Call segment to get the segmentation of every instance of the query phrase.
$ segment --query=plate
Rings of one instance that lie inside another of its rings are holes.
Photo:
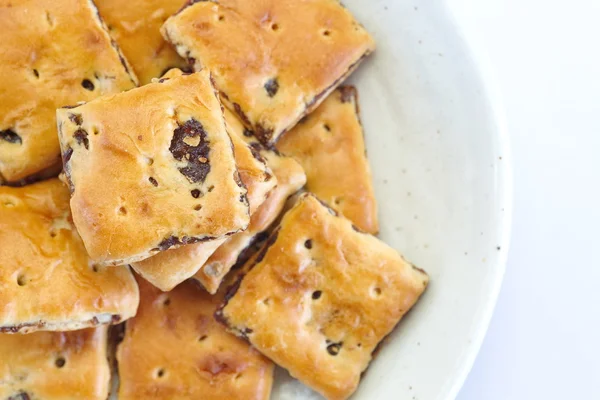
[[[379,48],[349,80],[358,87],[362,122],[364,126],[369,159],[372,167],[381,223],[380,237],[430,274],[431,283],[423,298],[390,336],[367,371],[353,400],[437,400],[454,398],[470,369],[486,331],[503,277],[509,235],[511,192],[507,137],[497,118],[497,109],[460,33],[443,1],[373,0],[342,0],[375,37]],[[279,370],[272,399],[281,400],[321,398]]]

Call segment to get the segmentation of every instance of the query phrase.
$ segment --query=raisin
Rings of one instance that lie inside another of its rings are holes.
[[[83,122],[81,114],[69,114],[69,120],[79,126],[82,125],[82,121]]]
[[[76,140],[79,145],[83,144],[86,149],[89,149],[89,145],[88,134],[84,129],[78,128],[75,132],[73,136]]]
[[[200,122],[192,118],[182,124],[178,124],[178,128],[175,131],[169,149],[175,159],[179,161],[184,161],[188,164],[178,170],[192,183],[204,182],[211,169],[209,155],[210,150],[209,143],[206,132]],[[184,139],[190,137],[200,137],[199,143],[195,146],[192,146],[186,143]]]
[[[276,78],[272,78],[265,83],[264,87],[269,97],[274,97],[277,93],[279,89],[279,84]]]
[[[10,143],[22,144],[22,138],[15,132],[11,129],[8,129],[0,131],[0,139],[1,139]]]
[[[88,79],[84,79],[81,84],[83,88],[87,89],[85,90],[93,91],[95,88],[94,84]]]

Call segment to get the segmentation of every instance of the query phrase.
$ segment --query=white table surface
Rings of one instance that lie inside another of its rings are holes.
[[[446,0],[475,51],[476,57],[490,68],[505,107],[506,119],[511,138],[514,173],[514,213],[511,249],[504,283],[490,328],[474,366],[457,400],[599,400],[600,396],[600,204],[600,0]]]

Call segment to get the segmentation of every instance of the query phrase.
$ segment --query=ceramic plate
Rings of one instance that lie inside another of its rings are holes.
[[[506,137],[497,122],[496,111],[484,82],[442,0],[417,1],[399,0],[342,0],[375,37],[379,48],[350,79],[359,88],[359,100],[370,162],[373,171],[381,223],[380,237],[430,274],[432,282],[423,298],[391,335],[367,371],[353,400],[454,399],[473,362],[487,328],[503,276],[510,221],[510,188]],[[276,400],[321,398],[279,371],[272,398]]]

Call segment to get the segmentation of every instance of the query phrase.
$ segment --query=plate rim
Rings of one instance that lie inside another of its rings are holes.
[[[493,317],[506,272],[509,251],[511,242],[514,200],[514,181],[510,135],[508,127],[504,101],[500,93],[498,81],[491,63],[488,59],[483,46],[479,44],[474,33],[469,28],[457,15],[454,8],[449,5],[450,0],[445,0],[441,6],[448,18],[448,23],[454,28],[457,41],[465,48],[465,55],[473,65],[475,74],[472,79],[477,80],[482,89],[483,98],[487,101],[490,112],[490,120],[496,131],[494,138],[497,142],[499,151],[502,156],[502,163],[495,163],[498,167],[499,185],[498,198],[502,208],[501,214],[498,219],[499,251],[493,274],[493,279],[490,285],[491,290],[484,305],[482,307],[481,316],[472,331],[472,345],[468,351],[463,362],[457,369],[454,381],[442,396],[446,400],[454,400],[460,392],[470,373],[479,354]]]

